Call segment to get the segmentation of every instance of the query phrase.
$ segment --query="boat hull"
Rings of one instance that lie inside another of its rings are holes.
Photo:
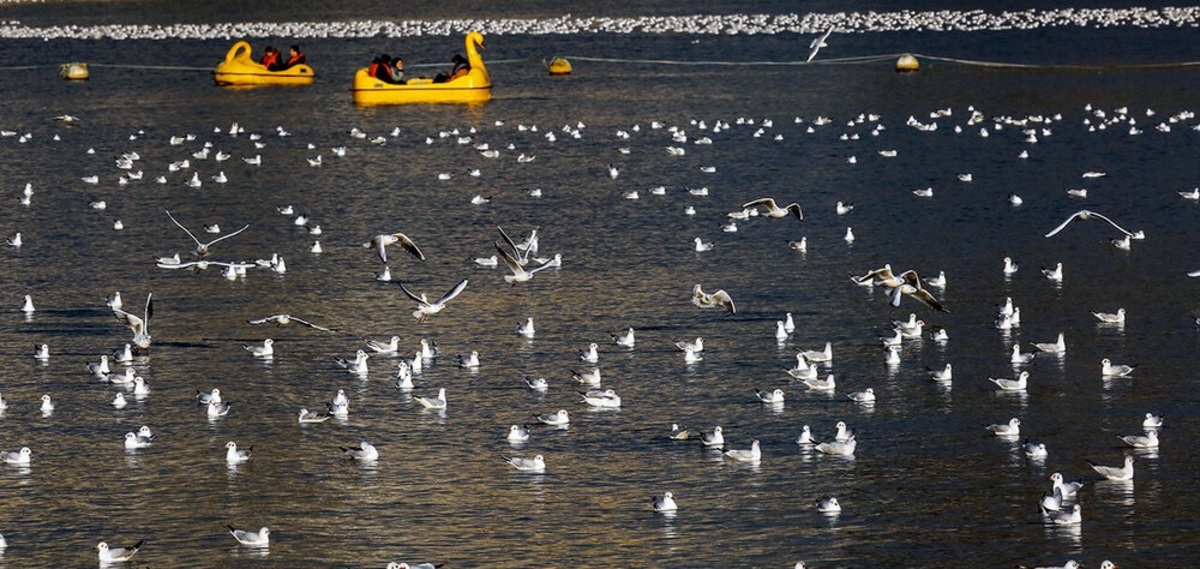
[[[215,84],[223,86],[305,86],[314,84],[316,74],[311,67],[305,64],[297,65],[281,71],[271,71],[251,58],[251,47],[247,41],[238,41],[227,53],[225,60],[213,71]]]
[[[492,86],[485,70],[473,68],[467,75],[444,83],[433,83],[431,79],[423,78],[412,79],[406,84],[390,84],[368,75],[367,69],[363,68],[356,72],[352,89],[353,99],[356,104],[365,106],[422,103],[480,104],[489,101],[492,96]]]

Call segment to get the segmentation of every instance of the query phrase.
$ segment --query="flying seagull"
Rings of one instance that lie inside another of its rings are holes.
[[[817,39],[813,40],[810,46],[811,50],[806,60],[806,63],[812,61],[822,47],[828,47],[826,41],[835,29],[831,26],[824,34]]]
[[[191,237],[196,244],[196,253],[197,257],[202,258],[207,255],[209,247],[220,241],[234,236],[242,232],[248,228],[249,224],[236,231],[222,236],[216,239],[206,243],[201,242],[185,227],[181,224],[170,214],[169,210],[165,210],[171,221]]]
[[[1058,226],[1045,235],[1046,238],[1052,237],[1061,231],[1074,220],[1087,220],[1094,217],[1103,220],[1125,235],[1137,238],[1135,234],[1121,227],[1104,215],[1085,209],[1074,213]]]

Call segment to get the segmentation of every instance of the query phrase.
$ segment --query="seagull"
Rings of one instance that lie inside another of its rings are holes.
[[[279,326],[282,326],[294,322],[322,331],[332,332],[332,330],[312,323],[288,314],[276,314],[276,315],[254,320],[249,320],[248,323],[256,325],[272,322]]]
[[[540,473],[544,472],[546,467],[543,455],[539,454],[532,458],[516,457],[509,457],[505,458],[506,462],[515,468],[519,471],[524,472]]]
[[[1117,437],[1130,446],[1136,448],[1158,448],[1159,444],[1158,432],[1154,429],[1147,429],[1143,435],[1129,435],[1125,436],[1117,435]]]
[[[386,246],[398,243],[407,251],[420,260],[425,260],[425,256],[411,239],[402,233],[395,233],[391,234],[380,234],[375,236],[368,242],[361,245],[365,248],[370,248],[374,247],[379,258],[383,263],[387,264],[387,257]]]
[[[205,392],[197,390],[196,398],[201,405],[207,405],[213,402],[219,403],[222,401],[220,389],[215,387],[209,392]]]
[[[338,357],[334,358],[336,364],[352,373],[365,375],[368,371],[368,363],[369,354],[360,349],[356,351],[355,359],[349,360]]]
[[[527,427],[515,424],[511,425],[506,435],[506,440],[511,443],[522,443],[527,442],[530,438],[530,433]]]
[[[1060,566],[1049,566],[1029,568],[1025,566],[1019,566],[1019,569],[1079,569],[1082,567],[1080,563],[1072,559],[1067,561],[1066,563]]]
[[[888,290],[888,295],[893,306],[899,306],[900,300],[903,295],[908,295],[919,300],[935,310],[942,312],[949,313],[922,285],[922,282],[919,276],[915,271],[910,270],[903,273],[898,277],[904,282],[901,284]]]
[[[951,381],[953,376],[952,373],[952,364],[947,363],[943,369],[939,369],[927,368],[929,374],[934,381]]]
[[[803,351],[799,353],[809,362],[820,363],[831,362],[833,356],[831,342],[827,342],[823,350],[821,351]]]
[[[1052,488],[1053,492],[1060,495],[1065,499],[1071,499],[1075,497],[1078,490],[1082,488],[1084,484],[1080,481],[1065,482],[1061,473],[1055,472],[1047,478],[1052,481]]]
[[[0,457],[6,464],[22,466],[29,466],[32,453],[30,447],[23,447],[18,451],[6,451],[0,452]]]
[[[227,448],[226,457],[227,464],[236,464],[248,461],[253,452],[253,446],[245,450],[238,450],[236,442],[230,441],[224,446]]]
[[[996,384],[1000,390],[1009,391],[1017,391],[1026,389],[1029,375],[1029,371],[1022,371],[1016,380],[1005,378],[988,378],[988,380]]]
[[[1017,364],[1023,364],[1028,363],[1034,359],[1037,354],[1033,352],[1025,353],[1020,352],[1020,345],[1014,344],[1011,356],[1010,357],[1010,363]]]
[[[673,512],[677,510],[677,505],[673,497],[673,492],[667,491],[660,497],[656,497],[652,499],[652,507],[655,512]]]
[[[144,440],[138,437],[137,433],[131,432],[127,432],[124,436],[124,448],[128,450],[135,450],[148,447],[152,443],[148,440]]]
[[[1119,308],[1116,313],[1091,312],[1091,314],[1100,322],[1106,324],[1123,324],[1125,321],[1125,308]]]
[[[368,340],[365,345],[376,353],[385,354],[394,354],[398,352],[399,348],[399,336],[392,336],[388,342],[381,342],[374,340]]]
[[[250,352],[254,357],[265,358],[272,358],[274,353],[273,348],[273,339],[268,338],[263,341],[263,346],[243,345],[244,349]]]
[[[373,461],[378,459],[379,454],[375,446],[366,441],[361,441],[358,448],[338,447],[348,458],[364,461]]]
[[[534,415],[539,421],[547,425],[556,426],[564,426],[569,424],[570,420],[570,414],[566,409],[561,409],[554,413],[550,413],[538,415]]]
[[[854,208],[853,202],[845,203],[838,201],[836,204],[836,211],[837,215],[845,215],[851,212]]]
[[[719,306],[724,308],[731,313],[736,313],[736,309],[734,303],[729,295],[723,290],[718,290],[710,294],[703,292],[700,284],[696,284],[693,289],[692,298],[692,303],[697,306],[703,308],[709,308]]]
[[[848,398],[853,401],[861,403],[870,403],[876,401],[876,397],[873,388],[868,387],[863,390],[848,394]]]
[[[112,563],[128,561],[138,552],[144,543],[144,540],[141,540],[129,547],[112,548],[104,541],[99,542],[95,547],[98,552],[99,561],[102,565]]]
[[[590,390],[583,394],[583,401],[592,407],[599,408],[619,408],[622,402],[620,397],[613,389],[606,389],[602,390]]]
[[[1004,257],[1004,266],[1003,271],[1004,275],[1009,276],[1016,273],[1018,270],[1018,265],[1009,257]]]
[[[619,334],[609,334],[617,345],[630,348],[634,347],[635,343],[634,329],[631,327],[624,332]]]
[[[210,247],[218,242],[236,235],[246,230],[249,226],[249,223],[240,229],[231,233],[224,235],[206,243],[201,242],[185,227],[181,224],[170,214],[169,210],[165,210],[171,221],[191,237],[196,244],[196,256],[201,259],[206,256]]]
[[[721,426],[716,426],[711,433],[703,433],[701,436],[701,442],[705,447],[714,448],[718,448],[724,446],[723,430]]]
[[[829,497],[818,500],[815,504],[818,512],[825,513],[836,513],[841,511],[842,509],[836,497]]]
[[[227,415],[231,409],[231,404],[220,402],[222,401],[211,401],[207,405],[206,413],[208,417],[213,418],[222,417]]]
[[[1163,417],[1155,415],[1149,412],[1145,414],[1145,418],[1142,424],[1143,427],[1149,429],[1154,429],[1161,428],[1164,424]]]
[[[446,392],[445,388],[440,388],[436,397],[417,397],[416,401],[421,404],[424,408],[428,409],[443,410],[447,408]]]
[[[832,391],[836,389],[836,382],[834,374],[828,374],[825,380],[814,378],[809,378],[803,379],[800,381],[811,390],[816,391]]]
[[[1048,456],[1048,452],[1045,443],[1033,443],[1026,439],[1023,444],[1022,448],[1026,457],[1033,459],[1043,459]]]
[[[1055,343],[1033,343],[1031,344],[1041,352],[1052,353],[1065,353],[1066,349],[1064,338],[1064,334],[1060,332]]]
[[[1043,267],[1041,270],[1042,274],[1048,279],[1057,283],[1061,283],[1063,279],[1062,262],[1056,264],[1055,268],[1051,269]]]
[[[1065,221],[1045,235],[1046,238],[1051,237],[1061,231],[1073,220],[1087,220],[1094,217],[1102,220],[1108,223],[1122,233],[1129,236],[1134,236],[1134,234],[1118,225],[1110,219],[1103,215],[1086,209],[1084,209],[1073,214]]]
[[[699,438],[702,434],[688,428],[687,425],[679,426],[681,425],[673,423],[671,427],[671,431],[668,437],[672,440],[681,441]]]
[[[810,43],[810,52],[806,60],[807,63],[812,61],[822,47],[828,47],[826,41],[835,29],[831,26],[824,34]]]
[[[759,441],[757,439],[752,442],[750,449],[732,449],[725,451],[724,456],[735,460],[749,462],[754,462],[761,459],[761,454]]]
[[[298,422],[302,424],[313,423],[319,423],[327,421],[331,416],[330,414],[326,413],[311,411],[303,407],[299,412],[298,417]]]
[[[1101,375],[1105,377],[1125,377],[1132,373],[1137,365],[1115,365],[1111,363],[1110,359],[1104,358],[1101,363]]]
[[[246,546],[255,547],[268,547],[270,530],[266,527],[262,527],[258,532],[250,531],[240,530],[229,524],[225,524],[225,526],[238,543]]]
[[[815,449],[824,454],[846,456],[853,455],[856,449],[856,438],[852,436],[845,441],[834,441],[824,442],[816,445]]]
[[[785,392],[781,389],[775,389],[772,391],[760,390],[756,390],[756,395],[761,402],[770,404],[781,403],[785,402]]]
[[[1069,511],[1055,511],[1043,509],[1043,514],[1052,522],[1056,525],[1078,525],[1082,522],[1081,515],[1081,505],[1076,502]]]
[[[555,267],[554,261],[548,261],[537,267],[532,269],[526,270],[520,261],[507,251],[500,247],[499,243],[493,242],[494,246],[506,265],[510,270],[512,274],[504,275],[504,280],[514,286],[518,283],[530,280],[538,272],[545,269]]]
[[[1012,437],[1019,435],[1021,422],[1019,419],[1014,417],[1005,424],[994,424],[985,426],[985,428],[993,433],[997,436]]]
[[[55,408],[55,405],[52,400],[50,395],[44,394],[41,398],[42,402],[40,406],[40,411],[45,415],[52,414]]]
[[[418,319],[418,323],[423,323],[431,315],[438,313],[444,308],[446,303],[458,296],[468,284],[468,279],[464,279],[443,296],[436,301],[430,302],[424,292],[419,296],[414,294],[405,287],[403,283],[398,283],[405,294],[419,303],[417,310],[413,311],[413,316]]]
[[[1126,455],[1124,461],[1124,466],[1120,468],[1107,466],[1098,465],[1090,460],[1086,461],[1095,471],[1109,480],[1120,481],[1125,481],[1132,480],[1134,473],[1133,467],[1134,459],[1133,455]]]
[[[143,316],[140,318],[134,315],[119,309],[112,309],[113,315],[133,331],[133,341],[139,348],[148,349],[151,342],[151,337],[148,331],[148,324],[153,312],[152,293],[148,293]]]
[[[781,209],[774,199],[768,197],[755,200],[742,205],[742,209],[753,208],[761,204],[766,210],[765,215],[772,218],[781,218],[790,215],[795,216],[798,220],[802,220],[803,216],[801,208],[797,203],[791,203]]]

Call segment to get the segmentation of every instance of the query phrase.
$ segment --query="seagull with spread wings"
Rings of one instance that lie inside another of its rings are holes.
[[[415,301],[419,303],[417,309],[413,312],[413,316],[418,319],[418,323],[422,323],[426,321],[429,316],[437,313],[444,309],[446,303],[458,296],[465,288],[468,283],[468,279],[464,279],[439,299],[431,302],[425,293],[418,296],[406,288],[403,283],[398,283],[405,294]]]
[[[832,25],[823,35],[818,38],[813,40],[810,45],[810,52],[806,60],[807,63],[812,61],[822,47],[828,47],[826,41],[835,29]]]
[[[380,234],[372,237],[370,241],[362,245],[363,248],[375,248],[377,256],[383,263],[387,264],[387,255],[386,246],[394,244],[399,244],[412,255],[420,260],[425,260],[425,256],[420,250],[412,239],[402,233],[394,233],[392,234]]]
[[[153,312],[152,293],[149,292],[145,306],[143,317],[139,317],[133,314],[124,311],[120,309],[113,309],[113,315],[133,331],[134,335],[132,342],[142,349],[148,349],[151,343],[151,337],[148,331],[148,324]]]
[[[216,243],[234,236],[246,230],[249,226],[249,223],[240,229],[231,233],[222,236],[206,243],[199,242],[195,235],[173,217],[169,210],[165,210],[171,221],[191,237],[196,244],[196,254],[198,258],[202,258],[206,256],[210,247]]]
[[[1119,231],[1123,234],[1136,239],[1145,238],[1140,236],[1142,232],[1131,232],[1121,227],[1104,215],[1085,209],[1074,213],[1058,226],[1045,235],[1046,238],[1052,237],[1061,231],[1074,220],[1086,220],[1094,218],[1103,220]]]
[[[320,326],[285,313],[247,321],[251,324],[257,325],[272,322],[278,326],[282,326],[293,322],[301,324],[308,327],[323,331],[332,332],[332,329]]]

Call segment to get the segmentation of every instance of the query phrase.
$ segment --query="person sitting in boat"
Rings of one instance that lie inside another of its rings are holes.
[[[447,74],[440,73],[434,77],[434,83],[441,83],[450,81],[466,75],[470,70],[469,61],[460,54],[456,54],[451,60],[453,65],[452,70]]]
[[[267,46],[263,55],[259,62],[270,71],[276,71],[281,69],[280,52],[272,46]]]
[[[391,60],[391,64],[389,67],[390,77],[387,81],[393,84],[407,84],[407,79],[404,70],[404,63],[402,59],[398,57]]]
[[[392,78],[391,62],[392,58],[386,54],[380,54],[372,61],[368,69],[368,75],[376,79],[386,82],[391,82]]]
[[[291,45],[289,51],[289,58],[286,63],[282,67],[283,69],[287,69],[297,65],[306,64],[306,57],[298,45]]]

